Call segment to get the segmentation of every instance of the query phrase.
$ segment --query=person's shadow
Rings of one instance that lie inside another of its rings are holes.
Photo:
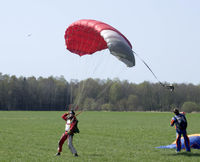
[[[104,155],[101,154],[95,153],[89,155],[95,157],[100,157]]]
[[[200,153],[186,152],[179,152],[181,153],[176,153],[166,154],[164,155],[171,156],[186,156],[190,157],[191,156],[196,157],[194,156],[199,157],[200,157]]]

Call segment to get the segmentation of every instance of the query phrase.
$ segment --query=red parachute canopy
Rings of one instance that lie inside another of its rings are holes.
[[[67,29],[64,36],[67,49],[73,53],[77,54],[81,56],[85,55],[86,54],[92,54],[98,51],[108,48],[110,51],[110,53],[117,57],[117,58],[123,62],[129,67],[131,67],[135,65],[135,61],[134,56],[132,50],[132,46],[128,39],[116,29],[109,25],[105,23],[99,21],[93,20],[89,20],[85,19],[83,20],[79,20],[71,24]]]

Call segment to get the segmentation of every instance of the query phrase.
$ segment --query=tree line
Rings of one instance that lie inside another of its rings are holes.
[[[107,111],[170,111],[175,107],[179,108],[187,112],[196,111],[200,111],[200,85],[186,84],[174,84],[175,90],[172,92],[164,88],[158,83],[153,83],[146,81],[139,84],[131,83],[126,80],[122,81],[118,79],[109,79],[105,80],[88,78],[88,79],[80,81],[76,80],[67,81],[63,76],[57,77],[49,76],[51,77],[45,78],[41,77],[37,78],[33,76],[31,77],[17,77],[14,75],[11,76],[0,73],[0,110],[37,110],[35,111],[46,110],[51,111],[64,110],[68,109],[70,105],[78,105],[81,110],[91,110],[98,111],[102,110]]]

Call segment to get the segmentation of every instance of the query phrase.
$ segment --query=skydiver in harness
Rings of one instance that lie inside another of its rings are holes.
[[[69,113],[64,113],[62,116],[62,117],[66,122],[65,131],[61,137],[58,144],[58,151],[56,155],[56,156],[60,156],[62,151],[62,147],[66,139],[68,140],[68,146],[73,155],[77,157],[78,156],[77,152],[72,143],[73,139],[74,133],[79,133],[79,130],[77,126],[78,120],[76,118],[75,113],[72,109]]]
[[[176,141],[177,153],[181,151],[181,136],[182,134],[184,138],[185,148],[187,152],[188,152],[192,151],[190,149],[190,142],[188,137],[187,134],[186,130],[187,126],[187,121],[185,116],[184,113],[179,113],[179,110],[178,109],[174,109],[174,111],[173,111],[175,115],[172,119],[170,125],[172,126],[177,125],[175,126],[176,130]]]

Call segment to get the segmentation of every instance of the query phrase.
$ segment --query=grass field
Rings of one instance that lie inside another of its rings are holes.
[[[78,152],[79,157],[73,157],[68,148],[67,143],[64,144],[62,156],[58,157],[54,156],[57,150],[57,143],[62,133],[64,132],[65,122],[61,117],[64,112],[49,112],[11,111],[0,111],[0,162],[28,162],[35,161],[46,162],[50,161],[54,162],[59,161],[73,161],[86,162],[111,161],[115,162],[134,161],[163,161],[161,162],[168,161],[200,161],[200,150],[192,150],[192,152],[188,154],[183,150],[181,154],[176,154],[174,149],[156,149],[157,146],[171,144],[175,139],[175,129],[170,127],[169,123],[173,114],[171,113],[147,112],[84,112],[78,116],[80,133],[74,136],[74,145]],[[188,134],[200,133],[200,114],[187,114],[187,118],[189,123],[188,130]]]

